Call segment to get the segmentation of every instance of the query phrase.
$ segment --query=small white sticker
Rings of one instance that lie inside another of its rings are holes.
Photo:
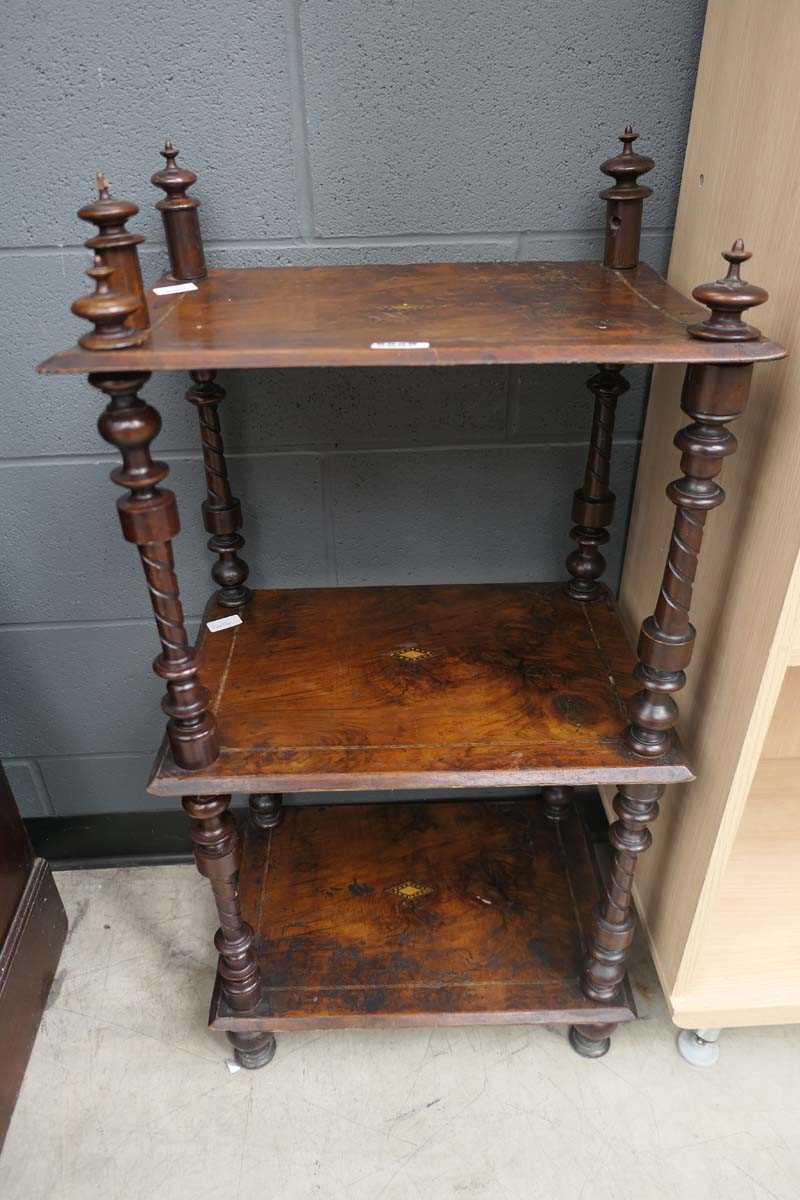
[[[216,632],[239,625],[243,623],[242,619],[238,614],[235,614],[207,622],[207,628],[212,632]]]
[[[374,350],[406,350],[429,349],[431,344],[427,341],[389,341],[385,342],[372,342],[370,348]]]
[[[158,287],[152,289],[156,295],[167,295],[198,290],[196,284],[192,282],[185,282],[176,284]]]

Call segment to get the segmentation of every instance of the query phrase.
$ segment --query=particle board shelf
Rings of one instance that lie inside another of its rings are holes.
[[[72,349],[53,356],[39,367],[45,373],[312,366],[440,365],[508,363],[748,363],[780,357],[783,349],[767,340],[722,342],[692,338],[686,326],[704,318],[706,310],[680,295],[646,264],[621,273],[597,262],[536,262],[532,263],[446,263],[391,266],[307,267],[211,270],[194,291],[164,296],[148,293],[151,327],[147,345],[112,351]]]
[[[255,947],[267,982],[259,1011],[246,1017],[230,1011],[219,978],[210,1009],[212,1028],[250,1031],[380,1025],[621,1022],[636,1016],[628,989],[611,1005],[599,1005],[587,999],[579,984],[599,886],[592,846],[575,810],[562,822],[549,822],[538,800],[399,803],[287,808],[277,831],[246,831],[239,887],[244,917],[255,931]]]
[[[692,778],[679,744],[653,762],[641,759],[626,746],[626,700],[638,689],[633,674],[635,660],[609,594],[590,605],[571,599],[561,582],[542,584],[413,586],[256,591],[241,612],[242,624],[210,633],[206,624],[229,612],[213,600],[206,611],[197,650],[200,679],[211,694],[221,751],[212,765],[190,773],[176,766],[166,745],[148,790],[156,795],[183,794],[188,787],[228,792],[355,790],[389,788],[571,785],[602,782],[667,783]]]

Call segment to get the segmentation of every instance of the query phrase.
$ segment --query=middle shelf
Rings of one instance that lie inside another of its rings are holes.
[[[231,613],[212,600],[205,613],[198,645],[199,676],[210,692],[222,749],[215,763],[191,774],[177,767],[164,746],[148,791],[159,796],[190,792],[347,791],[435,787],[529,786],[594,783],[669,783],[693,778],[680,747],[652,762],[634,755],[625,745],[626,701],[639,686],[632,676],[635,660],[610,596],[589,604],[571,600],[561,583],[543,583],[258,590],[241,610],[242,624],[212,634],[205,622]]]

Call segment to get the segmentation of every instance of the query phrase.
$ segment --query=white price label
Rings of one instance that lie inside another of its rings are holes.
[[[198,290],[197,285],[192,282],[184,282],[175,284],[156,287],[152,289],[155,295],[167,295]]]
[[[371,343],[370,348],[374,350],[406,350],[429,349],[431,344],[427,341],[387,341],[385,342],[375,342]]]
[[[236,626],[243,623],[242,619],[237,613],[232,615],[217,619],[207,622],[207,627],[209,631],[216,632]]]

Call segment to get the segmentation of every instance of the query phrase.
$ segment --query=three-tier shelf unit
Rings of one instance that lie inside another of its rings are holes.
[[[227,1032],[241,1065],[258,1068],[273,1057],[276,1030],[349,1026],[548,1022],[569,1025],[573,1048],[592,1058],[606,1052],[613,1027],[635,1015],[625,976],[625,957],[633,935],[632,877],[665,785],[693,777],[675,734],[676,702],[695,638],[688,610],[706,514],[725,498],[716,476],[736,443],[726,424],[744,411],[753,364],[784,356],[741,317],[767,293],[741,279],[742,243],[727,252],[728,276],[694,290],[704,308],[682,297],[638,258],[643,203],[650,191],[638,179],[654,164],[633,150],[634,132],[625,129],[622,152],[601,166],[608,177],[604,260],[206,270],[191,171],[179,166],[168,142],[157,185],[172,269],[152,290],[142,286],[137,236],[125,227],[137,205],[113,198],[101,176],[96,199],[78,214],[99,228],[89,241],[95,290],[72,307],[93,325],[76,346],[45,361],[42,372],[84,373],[108,401],[98,426],[123,459],[111,477],[125,492],[117,503],[124,536],[139,549],[162,649],[153,666],[166,683],[167,732],[148,789],[157,797],[180,797],[189,817],[197,867],[211,882],[219,914],[219,969],[211,1007],[211,1027]],[[574,498],[565,580],[538,583],[248,590],[241,511],[229,482],[219,421],[219,369],[588,363],[595,406],[585,476]],[[633,653],[602,575],[614,499],[608,487],[615,405],[627,388],[623,364],[687,363],[682,406],[690,421],[676,436],[681,474],[667,491],[677,511],[662,582],[653,581],[654,607]],[[161,418],[139,395],[152,371],[188,371],[188,399],[198,410],[207,489],[203,512],[216,585],[194,648],[187,634],[170,545],[179,528],[175,496],[161,485],[169,470],[150,456]],[[586,784],[616,784],[611,873],[603,885],[572,790]],[[282,807],[281,793],[446,788],[457,800]],[[470,799],[470,788],[531,788],[528,799]],[[233,792],[249,794],[249,815],[241,834],[228,807]]]

